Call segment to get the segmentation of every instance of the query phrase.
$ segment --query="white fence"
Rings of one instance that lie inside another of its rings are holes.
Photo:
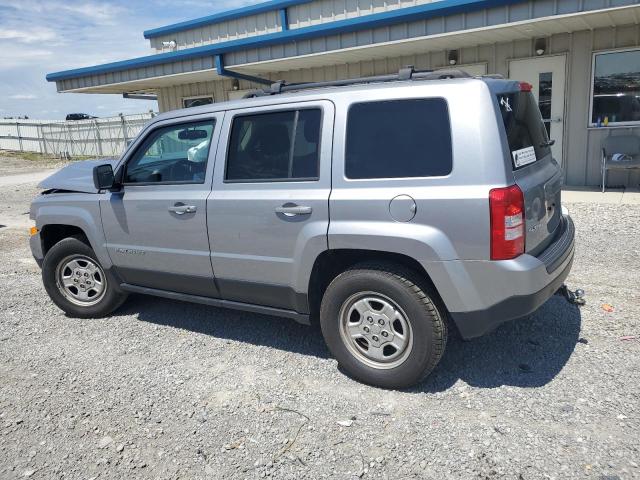
[[[9,150],[37,152],[51,155],[68,157],[79,156],[119,156],[124,150],[128,141],[134,138],[148,121],[156,115],[152,111],[148,113],[77,121],[6,120],[0,120],[0,149]]]

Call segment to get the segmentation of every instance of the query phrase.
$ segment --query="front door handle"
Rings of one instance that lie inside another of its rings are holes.
[[[301,206],[291,203],[287,203],[277,208],[276,207],[275,212],[290,217],[300,215],[310,215],[312,212],[312,207],[308,206]]]
[[[170,206],[168,209],[169,211],[178,215],[183,215],[187,213],[194,213],[197,211],[197,207],[193,205],[186,205],[182,203],[177,203],[173,206]]]

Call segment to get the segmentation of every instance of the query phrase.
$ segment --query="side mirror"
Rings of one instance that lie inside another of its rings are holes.
[[[112,166],[111,164],[105,164],[94,167],[93,171],[93,175],[94,185],[97,190],[109,189],[113,188],[115,182],[115,178]]]

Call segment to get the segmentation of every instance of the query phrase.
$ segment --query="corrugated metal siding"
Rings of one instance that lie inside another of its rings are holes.
[[[179,85],[172,87],[162,88],[158,90],[158,104],[160,112],[168,111],[182,108],[182,98],[213,95],[214,102],[227,101],[226,92],[232,88],[232,81],[212,81],[206,82]]]
[[[115,84],[123,82],[132,81],[183,73],[212,69],[215,68],[214,61],[214,57],[202,57],[176,62],[140,68],[75,78],[59,81],[56,82],[58,92],[74,89],[85,88],[103,85]]]
[[[569,127],[570,157],[567,179],[569,185],[597,185],[601,182],[600,162],[602,143],[607,136],[629,134],[640,135],[640,127],[608,128],[586,129],[589,117],[592,58],[592,51],[607,50],[640,46],[640,26],[630,26],[573,34],[572,74],[570,81],[571,88],[567,93],[570,97],[570,110],[571,118],[567,117],[567,123]],[[638,185],[640,181],[640,173],[636,171],[627,173],[618,171],[609,171],[607,183],[610,185]],[[582,77],[584,71],[588,72],[587,82]]]
[[[168,34],[163,36],[150,39],[151,47],[158,52],[171,51],[167,48],[162,46],[162,41],[168,41],[175,40],[177,44],[177,49],[182,49],[217,43],[271,33],[281,31],[282,27],[280,23],[279,12],[275,11],[240,18],[235,20],[218,23],[185,31]]]
[[[565,132],[564,141],[565,149],[566,183],[570,185],[598,185],[600,181],[600,150],[603,139],[608,135],[632,133],[640,136],[640,127],[587,129],[591,80],[591,62],[593,50],[599,50],[640,46],[640,26],[630,26],[555,35],[547,39],[547,53],[552,54],[567,53],[567,88],[565,96]],[[328,80],[394,72],[404,65],[412,64],[421,69],[446,67],[447,61],[446,51],[411,56],[276,73],[270,75],[271,79],[285,79],[295,82]],[[533,39],[465,48],[460,50],[461,64],[487,63],[489,73],[509,74],[509,60],[535,56]],[[159,104],[162,111],[181,107],[181,98],[187,96],[213,94],[217,102],[227,99],[226,92],[231,89],[231,82],[209,82],[164,89],[159,92]],[[609,175],[609,185],[637,185],[640,180],[640,174],[611,171]],[[240,88],[245,89],[258,87],[241,80]]]
[[[320,38],[235,52],[225,55],[225,64],[229,66],[275,59],[320,53],[334,50],[371,45],[398,40],[414,38],[486,27],[550,16],[596,10],[603,8],[637,4],[639,0],[537,0],[501,7],[486,9],[468,13],[398,24],[374,29],[328,36]],[[352,11],[358,5],[358,0],[330,0],[330,4],[351,5]],[[400,2],[413,3],[407,0],[369,1],[364,4],[396,4]],[[295,8],[313,9],[318,4],[329,0],[299,6]],[[328,21],[332,14],[326,12],[323,17]],[[306,21],[312,21],[312,14]]]
[[[368,15],[378,13],[424,4],[433,3],[442,0],[321,0],[314,2],[293,6],[288,9],[289,27],[291,29],[301,28],[309,26]]]

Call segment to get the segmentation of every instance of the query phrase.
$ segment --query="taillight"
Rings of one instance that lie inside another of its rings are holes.
[[[497,260],[512,259],[524,253],[525,243],[524,199],[522,191],[516,184],[508,187],[492,189],[489,194],[490,210],[491,245],[491,260]]]
[[[520,91],[523,92],[531,92],[533,88],[533,85],[529,83],[525,82],[521,82],[519,83],[520,87]]]

